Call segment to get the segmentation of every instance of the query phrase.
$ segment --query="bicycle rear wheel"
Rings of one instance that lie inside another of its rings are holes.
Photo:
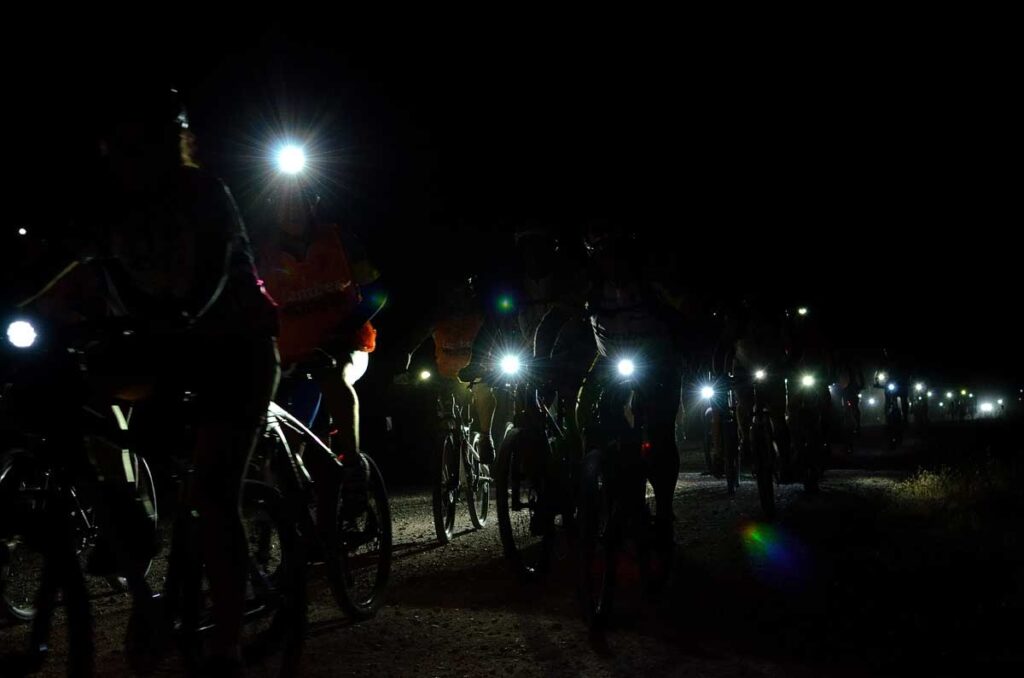
[[[334,548],[339,569],[331,575],[332,586],[338,603],[350,617],[360,620],[372,617],[382,605],[390,575],[392,559],[392,524],[389,501],[383,477],[376,463],[368,456],[363,454],[370,471],[367,502],[365,507],[357,515],[347,515],[343,504],[336,523],[338,530]]]

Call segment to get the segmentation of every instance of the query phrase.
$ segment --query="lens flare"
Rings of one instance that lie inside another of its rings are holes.
[[[502,372],[509,375],[514,375],[520,370],[520,362],[517,356],[511,355],[507,355],[501,359],[501,363],[500,364]]]
[[[804,568],[804,554],[801,545],[793,536],[783,533],[780,529],[768,524],[760,523],[751,523],[742,528],[741,535],[744,547],[757,573],[762,576],[778,580],[791,580],[801,578]]]
[[[31,323],[19,320],[9,324],[6,333],[9,342],[14,346],[18,348],[29,348],[34,344],[37,338],[37,334]]]
[[[289,144],[282,147],[277,154],[277,161],[279,169],[284,173],[293,175],[299,173],[305,167],[306,161],[305,153],[301,147],[293,144]]]

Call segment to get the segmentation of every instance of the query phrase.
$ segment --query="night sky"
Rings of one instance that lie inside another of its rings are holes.
[[[681,278],[697,291],[734,291],[756,286],[778,291],[780,300],[816,305],[846,342],[862,346],[899,345],[954,380],[978,370],[987,379],[1021,375],[1018,322],[1019,258],[1019,119],[1011,105],[1018,85],[998,41],[893,34],[884,39],[823,33],[813,40],[772,36],[749,42],[721,26],[714,32],[657,21],[476,17],[397,22],[308,16],[292,28],[252,24],[202,30],[198,20],[182,20],[171,36],[140,35],[111,42],[95,32],[62,36],[50,29],[2,45],[8,156],[12,159],[4,237],[21,223],[44,228],[72,213],[77,157],[83,147],[74,123],[90,105],[91,84],[115,73],[175,85],[185,94],[205,165],[225,178],[244,207],[260,193],[271,142],[283,132],[306,139],[316,149],[324,195],[331,210],[363,236],[397,294],[394,314],[411,305],[423,283],[455,260],[489,266],[511,247],[507,224],[531,217],[560,232],[567,247],[576,246],[579,223],[593,215],[611,215],[682,254]]]

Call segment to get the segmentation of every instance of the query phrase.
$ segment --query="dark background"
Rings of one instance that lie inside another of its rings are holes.
[[[202,17],[152,18],[122,30],[101,32],[36,26],[3,45],[8,211],[3,217],[5,251],[18,224],[44,230],[71,215],[88,140],[79,127],[104,80],[175,85],[184,93],[205,165],[226,179],[244,208],[259,199],[274,141],[285,135],[307,142],[330,210],[362,236],[392,289],[392,306],[382,327],[397,326],[419,306],[438,273],[457,262],[488,268],[510,253],[509,224],[530,217],[561,233],[564,248],[577,248],[579,224],[588,216],[611,215],[681,255],[680,278],[701,295],[756,287],[776,291],[781,302],[810,304],[825,318],[840,342],[862,347],[899,346],[940,381],[1011,385],[1022,373],[1018,330],[1019,118],[1015,93],[1019,80],[1000,38],[966,25],[932,32],[924,23],[877,33],[828,30],[739,34],[731,23],[684,25],[665,17],[444,17],[368,18],[340,15],[303,16],[291,26],[244,22],[206,27]]]

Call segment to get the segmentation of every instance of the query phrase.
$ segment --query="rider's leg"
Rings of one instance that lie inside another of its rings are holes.
[[[649,402],[648,435],[651,446],[651,466],[650,479],[654,490],[657,516],[656,537],[661,545],[668,546],[674,542],[673,525],[673,502],[680,466],[678,451],[675,444],[674,424],[680,390],[678,377],[667,379],[668,383],[660,384],[648,392]]]
[[[324,394],[324,402],[332,417],[334,433],[331,439],[331,451],[342,464],[345,481],[342,487],[346,493],[343,505],[354,513],[358,513],[365,504],[367,491],[368,467],[359,452],[359,400],[354,387],[355,382],[365,370],[367,354],[359,352],[348,352],[338,356],[339,368],[319,375],[319,381]],[[336,486],[333,482],[329,485],[322,483],[321,505],[326,508],[330,501],[336,500]],[[330,522],[320,522],[321,529],[330,528]]]
[[[557,380],[557,393],[560,401],[571,449],[577,455],[581,454],[582,446],[578,408],[582,388],[588,374],[595,362],[596,356],[592,327],[589,322],[583,319],[574,319],[566,322],[560,330],[551,352],[552,363],[559,366],[559,376]]]
[[[791,459],[792,449],[791,430],[788,423],[787,410],[787,403],[785,385],[781,383],[769,385],[765,390],[765,398],[769,412],[769,418],[772,428],[772,436],[778,450],[782,468],[783,476],[787,471]],[[794,403],[790,402],[788,406],[793,407]]]
[[[264,425],[268,405],[276,386],[278,372],[276,351],[272,340],[256,341],[245,337],[236,342],[224,342],[221,350],[213,351],[208,347],[196,366],[201,385],[194,456],[195,475],[190,501],[198,512],[202,552],[210,587],[216,629],[211,639],[210,649],[213,656],[234,659],[238,656],[248,568],[248,547],[240,512],[241,486],[251,452]]]
[[[746,385],[737,385],[734,391],[736,399],[735,408],[737,439],[740,452],[740,464],[746,463],[752,467],[753,463],[750,458],[750,429],[754,404],[753,389]]]
[[[904,384],[899,390],[902,415],[902,426],[900,430],[900,436],[902,441],[902,435],[909,423],[910,419],[911,408],[910,391],[908,386]]]
[[[495,413],[497,406],[497,401],[493,389],[484,382],[477,382],[472,387],[473,399],[481,434],[480,448],[481,462],[490,463],[494,460],[495,438],[493,428],[495,424]]]
[[[354,368],[353,353],[343,353],[337,356],[338,368],[320,371],[316,376],[324,397],[324,403],[331,416],[333,427],[331,439],[331,448],[337,458],[343,461],[354,456],[359,449],[359,400],[351,379]]]
[[[577,396],[575,408],[575,417],[582,447],[584,457],[591,451],[599,448],[602,442],[594,416],[597,405],[601,392],[600,381],[597,377],[597,362],[595,362],[585,376]]]
[[[582,453],[582,442],[577,407],[583,382],[583,376],[579,374],[576,378],[563,380],[558,389],[559,407],[564,415],[563,420],[566,438],[568,442],[570,452],[573,456],[572,461],[577,463]]]
[[[819,401],[818,411],[820,431],[820,438],[819,443],[828,449],[835,440],[834,422],[832,414],[832,398],[829,386],[823,383],[820,387],[818,395]]]
[[[861,427],[861,413],[860,406],[859,389],[850,389],[849,395],[847,401],[851,411],[854,423],[854,434],[859,436]]]
[[[715,475],[715,463],[720,443],[720,428],[721,420],[717,411],[713,407],[705,406],[702,419],[704,434],[703,447],[705,470],[702,474],[706,476]]]

